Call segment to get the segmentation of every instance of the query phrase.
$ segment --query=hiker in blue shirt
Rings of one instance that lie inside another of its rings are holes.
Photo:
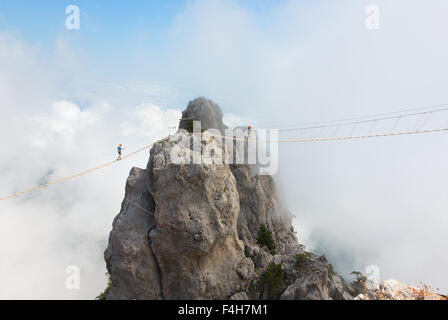
[[[121,154],[122,152],[122,150],[126,149],[122,147],[122,144],[120,144],[117,148],[118,152],[118,156],[117,160],[122,160]]]

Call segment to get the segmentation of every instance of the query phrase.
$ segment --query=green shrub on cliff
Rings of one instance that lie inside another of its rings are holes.
[[[263,290],[267,294],[267,298],[278,298],[285,286],[285,274],[282,268],[281,264],[277,264],[272,261],[268,266],[265,272],[260,279],[260,284]]]
[[[259,230],[258,233],[257,243],[261,245],[266,247],[273,256],[275,253],[275,247],[276,249],[275,243],[272,237],[272,232],[267,229],[265,225],[261,225]]]
[[[302,265],[308,261],[308,257],[306,253],[304,251],[303,253],[299,253],[295,255],[296,260],[296,264],[299,266]]]

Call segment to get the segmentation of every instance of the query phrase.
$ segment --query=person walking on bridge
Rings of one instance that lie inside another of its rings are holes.
[[[122,160],[122,150],[126,149],[121,145],[123,144],[120,144],[117,148],[118,153],[118,157],[117,160]]]

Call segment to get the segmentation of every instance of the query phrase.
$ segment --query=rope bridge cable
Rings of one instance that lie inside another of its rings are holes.
[[[436,129],[420,130],[397,132],[393,132],[352,136],[333,137],[315,138],[293,139],[263,140],[255,140],[256,143],[294,143],[313,142],[332,141],[347,140],[362,139],[392,136],[396,136],[427,133],[443,132],[448,131],[448,127]],[[93,168],[78,173],[73,175],[55,180],[46,184],[40,185],[24,191],[16,193],[0,198],[1,201],[20,196],[67,181],[87,174],[91,172],[96,171],[120,161],[114,160]],[[163,140],[162,139],[154,143],[152,143],[122,157],[122,160],[126,159],[153,146],[154,144]],[[224,139],[230,139],[236,141],[246,141],[246,139],[233,137],[223,136]]]
[[[42,189],[73,179],[104,168],[120,161],[116,160],[113,160],[93,168],[74,174],[70,176],[58,179],[55,180],[42,185],[36,186],[27,190],[8,195],[4,197],[0,198],[0,201],[9,199],[20,196]],[[130,157],[151,147],[153,143],[145,146],[137,150],[122,157],[122,160],[126,159]]]
[[[285,128],[277,127],[278,131],[280,132],[299,131],[320,128],[340,127],[341,126],[365,124],[365,123],[382,121],[395,119],[400,120],[404,118],[407,118],[420,115],[424,116],[429,114],[431,115],[435,113],[444,112],[448,111],[448,105],[438,105],[441,106],[446,106],[444,107],[433,110],[429,110],[425,111],[404,113],[381,117],[382,113],[376,116],[372,116],[367,119],[364,117],[341,120],[330,121],[328,122],[316,123],[316,125],[305,126],[295,125],[297,126],[292,125]],[[355,121],[349,121],[351,120],[357,120]],[[417,125],[421,122],[419,121]]]
[[[308,142],[333,141],[344,140],[348,140],[361,139],[382,137],[406,135],[427,133],[431,133],[448,131],[448,128],[437,128],[439,129],[418,130],[412,131],[396,132],[392,132],[375,134],[371,134],[354,136],[332,137],[300,139],[290,139],[268,140],[256,140],[257,143],[275,143]]]
[[[433,129],[423,130],[418,130],[398,132],[393,132],[373,134],[361,135],[355,136],[349,135],[351,136],[332,137],[314,138],[287,139],[267,140],[255,140],[256,143],[285,143],[316,142],[327,141],[350,140],[361,139],[382,137],[393,136],[407,135],[416,134],[431,133],[448,131],[448,127],[444,128]],[[237,138],[233,137],[223,136],[223,138],[231,140],[240,141],[247,141],[243,138]]]
[[[420,114],[426,112],[435,112],[444,111],[448,110],[448,104],[438,104],[436,105],[432,105],[414,108],[391,112],[380,113],[363,116],[347,118],[325,121],[309,123],[281,125],[268,126],[264,128],[275,128],[286,131],[292,129],[306,129],[318,127],[334,126],[339,125],[348,121],[354,121],[347,124],[352,124],[358,120],[367,119],[366,122],[370,121],[377,120],[377,116],[378,117],[390,116],[385,118],[386,119],[399,117],[404,116]],[[435,110],[429,110],[437,108]],[[423,111],[417,112],[419,110]]]

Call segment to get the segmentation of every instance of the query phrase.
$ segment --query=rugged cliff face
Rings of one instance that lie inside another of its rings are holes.
[[[108,293],[107,299],[352,299],[344,280],[335,273],[325,257],[306,252],[297,241],[292,225],[292,216],[278,199],[273,177],[257,175],[254,167],[247,165],[224,164],[212,157],[202,164],[187,164],[191,154],[197,152],[192,143],[176,150],[176,143],[167,138],[154,144],[146,169],[132,168],[126,184],[126,193],[120,212],[114,221],[105,257],[113,285]],[[218,105],[204,98],[199,98],[190,102],[180,123],[180,128],[187,128],[188,121],[197,120],[202,122],[202,128],[216,128],[222,132],[226,127],[222,121],[222,114]],[[206,136],[200,143],[199,148],[203,154],[218,150],[226,156],[228,149],[225,142]],[[174,163],[172,157],[174,151],[182,164]],[[186,140],[191,141],[191,135],[186,132]]]

